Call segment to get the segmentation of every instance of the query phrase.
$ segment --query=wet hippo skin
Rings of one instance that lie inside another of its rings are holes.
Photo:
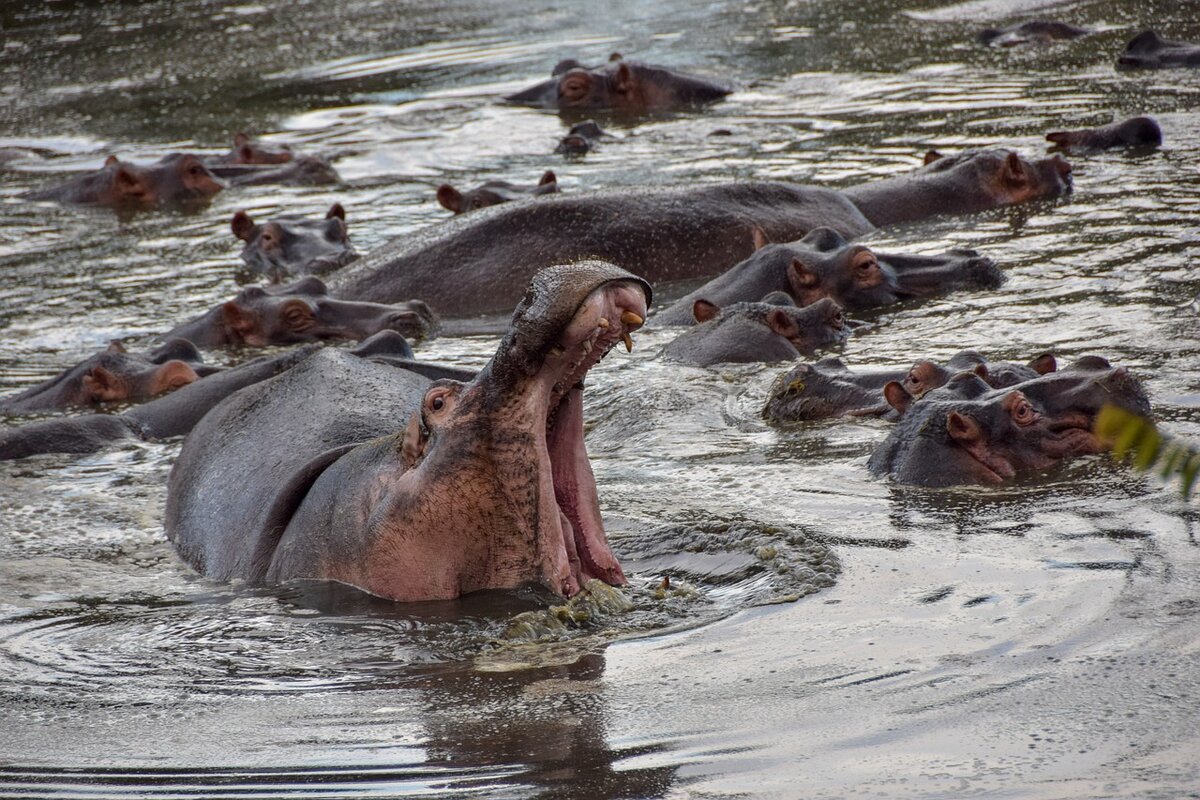
[[[522,186],[502,181],[488,181],[469,191],[461,192],[448,184],[443,184],[438,187],[436,194],[439,204],[456,215],[528,197],[555,193],[559,191],[555,173],[547,170],[535,185]]]
[[[594,481],[583,444],[582,381],[589,368],[643,323],[651,288],[631,274],[600,261],[546,269],[535,277],[494,357],[471,382],[430,381],[399,371],[368,365],[329,350],[281,376],[237,393],[211,411],[186,440],[171,475],[164,526],[183,559],[211,578],[277,582],[300,578],[336,580],[397,601],[451,598],[485,588],[512,588],[533,580],[562,595],[574,595],[589,578],[621,585],[625,578],[605,539]]]
[[[161,208],[195,209],[205,205],[225,186],[198,157],[192,154],[174,153],[147,167],[121,161],[115,156],[109,156],[100,170],[82,175],[64,184],[22,194],[22,199],[54,201],[70,205],[103,206],[122,212],[142,211]]]
[[[218,168],[225,165],[241,165],[245,164],[260,165],[275,165],[289,162],[295,157],[288,145],[282,145],[275,149],[262,145],[244,132],[237,132],[233,138],[233,146],[229,152],[221,155],[206,158],[205,162],[212,168]]]
[[[585,154],[598,144],[601,139],[609,135],[593,120],[587,120],[572,126],[566,136],[561,139],[555,149],[555,153],[576,156],[580,156]]]
[[[1003,47],[1008,47],[1031,43],[1045,44],[1054,41],[1075,39],[1091,33],[1090,30],[1055,21],[1033,20],[1015,24],[1002,28],[988,28],[980,31],[977,38],[982,44]]]
[[[341,177],[334,167],[325,159],[315,156],[300,156],[283,163],[276,164],[240,163],[218,166],[213,169],[221,177],[226,179],[231,187],[239,187],[263,185],[321,186],[334,185],[342,182]]]
[[[1155,147],[1162,144],[1162,131],[1157,122],[1151,117],[1142,116],[1127,119],[1100,127],[1047,133],[1045,138],[1056,145],[1059,149],[1072,152],[1085,152],[1124,147],[1133,148],[1146,148]]]
[[[321,221],[289,216],[278,217],[258,225],[243,209],[236,212],[231,221],[231,228],[235,236],[246,244],[239,255],[252,273],[264,276],[273,281],[280,281],[291,276],[326,273],[346,265],[359,257],[349,240],[345,209],[339,203],[334,203]]]
[[[1147,30],[1134,37],[1127,45],[1126,49],[1119,57],[1117,63],[1118,67],[1127,68],[1156,69],[1179,67],[1200,67],[1200,45],[1167,40],[1153,30]]]
[[[905,176],[840,191],[792,184],[755,181],[688,187],[601,190],[584,195],[547,196],[534,203],[510,204],[483,210],[381,246],[333,277],[331,293],[345,299],[387,302],[419,297],[445,318],[504,312],[519,299],[518,289],[541,267],[595,257],[626,267],[653,283],[714,276],[752,255],[760,241],[792,242],[823,226],[848,239],[877,227],[943,213],[965,213],[1062,194],[1070,189],[1069,165],[1058,156],[1031,163],[1008,151],[974,151],[940,159]]]
[[[694,315],[698,324],[686,330],[664,348],[663,355],[668,360],[699,366],[727,363],[786,361],[843,342],[850,333],[841,309],[833,300],[823,299],[803,308],[797,308],[785,294],[781,298],[770,298],[763,302],[744,302],[721,308],[704,300],[694,301]]]

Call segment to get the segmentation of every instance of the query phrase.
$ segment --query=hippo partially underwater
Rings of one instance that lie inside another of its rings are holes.
[[[626,579],[605,538],[595,483],[583,443],[582,384],[588,370],[643,323],[652,296],[649,283],[611,264],[593,261],[549,268],[535,275],[492,360],[469,382],[434,380],[325,349],[279,376],[239,391],[215,407],[187,437],[170,476],[165,522],[167,534],[185,561],[212,579],[275,583],[298,578],[340,581],[379,596],[405,601],[453,598],[472,591],[537,582],[566,597],[576,593],[591,578],[618,585]]]

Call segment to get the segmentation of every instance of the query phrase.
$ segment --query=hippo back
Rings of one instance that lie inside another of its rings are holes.
[[[342,351],[325,349],[283,374],[233,393],[208,413],[187,437],[170,476],[165,518],[166,533],[185,561],[212,579],[262,580],[276,542],[288,520],[281,512],[298,502],[322,469],[355,445],[400,429],[421,401],[430,380],[409,371],[367,361]]]

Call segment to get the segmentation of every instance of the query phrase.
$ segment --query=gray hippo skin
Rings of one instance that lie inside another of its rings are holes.
[[[912,404],[886,439],[871,456],[868,466],[875,475],[890,475],[896,482],[932,487],[968,484],[998,485],[1024,471],[1045,469],[1070,456],[1101,452],[1105,447],[1091,431],[1097,413],[1108,402],[1146,416],[1150,406],[1140,383],[1123,368],[1112,368],[1105,359],[1087,356],[1065,369],[1001,389],[993,389],[977,374],[966,372],[953,376],[949,382]]]
[[[282,145],[277,149],[273,150],[259,143],[244,132],[237,132],[233,138],[233,145],[230,151],[222,155],[206,158],[205,163],[218,175],[221,167],[232,165],[277,165],[292,161],[295,157],[289,145]]]
[[[209,577],[271,583],[303,578],[340,581],[379,596],[405,601],[453,598],[472,591],[539,582],[561,595],[574,595],[588,578],[621,585],[625,578],[605,539],[594,481],[583,443],[582,382],[589,368],[642,323],[651,296],[649,285],[623,270],[597,261],[546,269],[534,278],[492,360],[468,383],[436,381],[360,363],[329,350],[284,375],[235,394],[213,410],[187,438],[170,477],[165,522],[167,533],[184,560]]]
[[[764,244],[759,250],[718,277],[701,286],[653,317],[654,325],[693,325],[693,304],[702,298],[721,307],[762,297],[766,292],[784,292],[800,307],[828,297],[845,308],[860,310],[889,305],[909,298],[927,296],[964,288],[998,288],[1005,278],[993,261],[972,250],[953,250],[941,256],[917,256],[877,253],[862,245],[851,244],[835,230],[820,227],[798,241],[781,244]]]
[[[555,153],[571,156],[581,156],[587,153],[605,137],[610,136],[593,120],[586,120],[572,126],[566,136],[562,138],[555,149]]]
[[[553,70],[551,78],[505,98],[508,102],[567,112],[586,112],[605,110],[628,114],[638,114],[699,106],[721,100],[731,92],[729,88],[661,66],[625,59],[615,52],[607,63],[597,68],[588,68],[571,59],[561,62]]]
[[[534,186],[521,186],[503,181],[488,181],[469,191],[461,192],[448,184],[441,184],[435,193],[439,204],[456,215],[525,198],[558,193],[556,173],[547,170]]]
[[[246,244],[239,255],[252,273],[266,277],[269,281],[278,282],[292,276],[327,273],[346,265],[359,257],[349,240],[345,211],[340,203],[334,203],[321,221],[289,216],[282,216],[257,225],[245,210],[237,211],[231,221],[231,228],[235,236]]]
[[[231,187],[266,185],[322,186],[341,184],[342,180],[335,168],[325,159],[314,156],[301,156],[280,164],[235,164],[213,167],[214,172],[227,180]]]
[[[693,306],[697,325],[686,330],[664,348],[663,355],[667,360],[704,367],[720,363],[735,363],[789,361],[822,348],[839,344],[847,338],[849,331],[840,307],[832,300],[824,299],[803,308],[797,308],[786,295],[779,299],[770,297],[761,302],[736,304],[722,309],[704,300],[697,300]]]
[[[0,399],[0,413],[12,415],[33,413],[82,406],[93,406],[107,402],[141,401],[190,384],[202,376],[215,372],[219,369],[205,365],[195,345],[186,339],[173,338],[146,354],[129,353],[119,341],[114,341],[105,349],[43,383],[11,396]]]
[[[410,301],[390,305],[340,300],[328,296],[327,288],[320,279],[311,276],[288,285],[272,287],[247,287],[232,299],[173,329],[167,336],[186,338],[202,347],[265,346],[338,339],[363,340],[383,330],[392,330],[417,341],[435,336],[439,325],[437,318],[424,302]]]
[[[197,155],[174,153],[149,166],[140,166],[109,156],[100,170],[80,176],[64,184],[22,194],[22,199],[54,201],[70,205],[103,206],[124,213],[164,208],[191,210],[203,207],[225,186],[209,169]]]
[[[978,39],[982,44],[1000,47],[1010,47],[1029,43],[1046,44],[1055,41],[1075,39],[1090,34],[1090,30],[1055,21],[1033,20],[1000,28],[988,28],[979,32]]]
[[[1127,68],[1156,69],[1178,67],[1200,67],[1200,45],[1166,40],[1153,30],[1147,30],[1134,37],[1129,43],[1117,62],[1118,67]]]
[[[1100,127],[1047,133],[1045,138],[1064,151],[1079,152],[1096,151],[1115,148],[1152,148],[1162,144],[1162,131],[1157,122],[1151,117],[1142,116],[1131,118]]]
[[[975,151],[942,159],[909,175],[841,192],[793,184],[751,181],[679,188],[608,189],[581,196],[548,196],[535,203],[508,204],[478,212],[383,245],[338,274],[330,285],[334,295],[347,299],[389,302],[419,297],[446,318],[499,313],[519,300],[519,290],[538,269],[593,257],[621,265],[655,283],[714,276],[752,255],[758,241],[795,241],[817,227],[829,227],[845,238],[861,235],[879,225],[914,219],[913,208],[927,214],[972,212],[1010,203],[1060,195],[1069,189],[1069,165],[1058,156],[1032,163],[1006,151]]]

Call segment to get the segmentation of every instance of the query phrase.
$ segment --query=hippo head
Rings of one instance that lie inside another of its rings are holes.
[[[922,360],[915,363],[901,380],[890,382],[883,387],[883,395],[888,404],[899,414],[904,414],[913,403],[935,389],[945,386],[957,376],[971,374],[983,380],[985,384],[993,389],[1007,388],[1055,371],[1057,367],[1056,359],[1050,354],[1044,354],[1023,365],[1004,362],[989,364],[980,353],[968,350],[956,354],[944,366],[929,360]]]
[[[809,354],[820,348],[838,344],[847,338],[849,331],[841,309],[834,301],[827,298],[798,309],[784,293],[773,293],[762,302],[734,304],[723,309],[704,299],[694,301],[693,311],[697,324],[683,333],[667,346],[666,355],[673,360],[704,366],[721,363],[792,360],[802,353]]]
[[[730,93],[728,89],[701,79],[681,74],[669,69],[624,59],[619,53],[613,53],[607,63],[597,68],[588,68],[573,60],[560,61],[549,80],[507,97],[508,101],[568,111],[612,110],[618,112],[637,113],[716,101]]]
[[[101,174],[104,184],[97,202],[116,208],[128,210],[141,210],[153,208],[159,204],[159,191],[153,176],[146,170],[130,163],[121,161],[114,155],[110,155],[106,160]]]
[[[1167,40],[1151,29],[1142,32],[1129,41],[1124,52],[1118,57],[1117,66],[1123,68],[1155,69],[1172,66],[1200,66],[1200,46]]]
[[[186,208],[202,206],[225,187],[224,183],[216,177],[199,157],[189,153],[175,153],[167,156],[146,169],[152,177],[157,188],[158,200],[161,204]]]
[[[1088,358],[1064,369],[1003,389],[993,389],[977,373],[958,373],[942,388],[932,391],[911,406],[886,441],[871,456],[870,467],[877,474],[889,473],[899,482],[930,486],[945,486],[970,483],[998,485],[1023,470],[1044,469],[1069,456],[1099,452],[1104,448],[1091,429],[1098,411],[1107,401],[1143,414],[1150,409],[1141,385],[1123,368],[1114,369],[1103,359]]]
[[[1059,155],[1033,161],[1027,160],[1012,150],[968,150],[952,156],[944,156],[928,159],[914,177],[941,184],[961,185],[962,189],[960,197],[965,205],[958,209],[959,213],[1017,204],[1039,199],[1053,198],[1068,193],[1071,188],[1071,165]]]
[[[491,537],[494,569],[532,570],[536,573],[487,578],[485,585],[514,585],[514,581],[536,579],[566,597],[577,592],[588,579],[597,578],[611,584],[624,584],[624,575],[605,538],[595,483],[584,446],[582,386],[587,372],[619,342],[631,347],[630,333],[642,325],[652,295],[648,283],[603,261],[545,268],[535,276],[493,358],[470,383],[435,381],[405,427],[399,451],[406,467],[386,489],[399,516],[385,524],[402,537],[405,526],[419,525],[423,537],[451,548],[465,535]]]
[[[555,172],[548,170],[542,175],[537,184],[531,187],[523,187],[501,181],[489,181],[472,190],[461,192],[448,184],[443,184],[438,187],[436,194],[439,204],[456,215],[479,209],[512,201],[528,196],[536,196],[559,192]]]
[[[288,145],[281,145],[276,151],[266,148],[243,132],[237,132],[233,138],[233,146],[230,152],[220,159],[221,163],[234,164],[282,164],[293,160],[294,156]]]
[[[279,281],[291,275],[327,272],[343,266],[358,258],[349,240],[344,208],[335,202],[322,220],[279,218],[258,225],[243,209],[236,212],[230,224],[234,235],[245,243],[240,256],[253,272],[267,276],[271,281]]]
[[[409,338],[421,339],[436,333],[437,319],[424,302],[416,301],[389,305],[339,300],[328,296],[327,286],[319,279],[311,276],[292,284],[273,288],[249,287],[218,308],[220,323],[227,332],[227,340],[252,346],[278,345],[329,339],[363,339],[383,330],[393,330]]]

